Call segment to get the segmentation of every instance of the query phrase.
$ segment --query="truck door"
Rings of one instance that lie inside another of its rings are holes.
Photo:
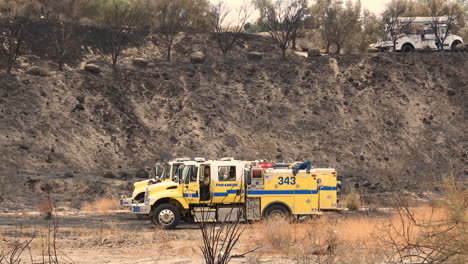
[[[216,181],[212,181],[212,199],[214,203],[226,203],[226,204],[243,202],[242,188],[242,184],[243,170],[242,166],[236,166],[236,164],[222,165],[216,166],[215,177]]]
[[[199,194],[200,200],[201,202],[206,201],[210,201],[211,199],[211,190],[210,192],[211,184],[211,166],[209,165],[203,164],[205,165],[200,165],[199,172],[199,187],[200,189]]]
[[[435,33],[433,29],[431,28],[425,28],[421,37],[422,41],[421,42],[421,47],[429,46],[430,47],[433,49],[437,49]]]
[[[188,166],[184,166],[180,183],[183,187],[183,196],[187,201],[187,202],[192,204],[200,202],[199,201],[199,188],[200,188],[198,180],[198,166],[192,165],[186,165]]]

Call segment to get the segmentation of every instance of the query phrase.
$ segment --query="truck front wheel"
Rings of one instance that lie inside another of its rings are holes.
[[[452,43],[451,47],[451,51],[456,51],[456,47],[460,44],[462,43],[458,40],[456,40]]]
[[[180,220],[181,216],[179,211],[176,206],[175,206],[171,204],[161,204],[154,209],[154,214],[153,212],[152,220],[153,224],[154,224],[164,229],[174,229],[178,224]]]

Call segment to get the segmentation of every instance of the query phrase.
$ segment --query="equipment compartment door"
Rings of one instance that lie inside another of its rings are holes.
[[[296,188],[294,197],[295,203],[295,214],[313,214],[318,212],[318,199],[316,182],[310,174],[297,174],[296,177],[297,184],[295,186]]]

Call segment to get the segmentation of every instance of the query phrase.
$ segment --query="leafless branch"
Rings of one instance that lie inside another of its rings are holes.
[[[265,18],[262,22],[267,29],[271,37],[277,44],[281,51],[281,56],[284,60],[286,56],[286,50],[292,40],[294,31],[298,28],[305,12],[307,1],[303,0],[277,0],[271,5],[260,7],[264,9],[259,11],[265,14]]]
[[[234,18],[229,17],[233,14],[231,9],[227,8],[222,0],[220,0],[211,6],[209,21],[215,36],[218,46],[222,52],[224,59],[227,54],[234,46],[239,40],[244,29],[245,24],[251,15],[251,11],[250,4],[245,0],[240,7],[235,11]]]

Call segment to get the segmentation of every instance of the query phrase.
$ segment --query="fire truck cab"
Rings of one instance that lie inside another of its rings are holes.
[[[124,207],[131,207],[132,203],[140,203],[144,202],[144,197],[147,185],[155,184],[166,181],[171,181],[181,173],[184,165],[195,164],[206,160],[203,158],[195,158],[194,160],[190,160],[190,158],[178,158],[165,164],[156,164],[153,170],[153,174],[150,178],[146,180],[140,181],[134,183],[134,189],[131,196],[129,197],[122,196],[120,200],[120,205]]]

